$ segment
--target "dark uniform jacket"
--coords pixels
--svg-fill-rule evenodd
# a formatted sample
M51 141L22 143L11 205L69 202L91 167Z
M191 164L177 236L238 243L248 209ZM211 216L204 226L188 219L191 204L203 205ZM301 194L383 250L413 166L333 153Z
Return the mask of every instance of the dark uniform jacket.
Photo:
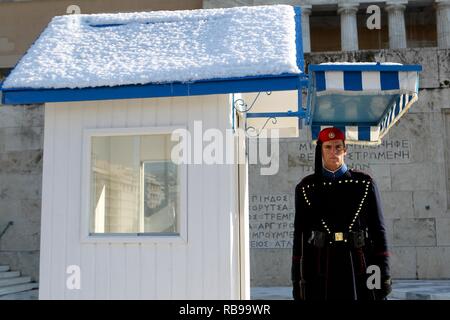
M379 266L381 273L381 282L389 278L389 270L388 251L383 216L378 189L370 176L364 173L348 169L343 175L336 179L328 177L311 175L306 177L296 186L295 195L295 224L293 248L292 269L293 293L295 299L308 299L324 300L331 299L370 300L384 298L383 290L369 289L366 282L368 277L374 274L374 270L367 274L367 267L371 265Z

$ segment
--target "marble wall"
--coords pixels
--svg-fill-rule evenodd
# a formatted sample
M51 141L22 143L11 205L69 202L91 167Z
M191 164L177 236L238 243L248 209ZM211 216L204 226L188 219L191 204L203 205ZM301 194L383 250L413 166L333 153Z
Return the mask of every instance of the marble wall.
M31 276L34 280L38 280L39 272L40 226L42 175L43 143L44 130L43 105L21 106L8 106L0 105L0 234L11 220L14 224L8 228L0 239L0 265L10 265L12 270L19 270L25 275Z

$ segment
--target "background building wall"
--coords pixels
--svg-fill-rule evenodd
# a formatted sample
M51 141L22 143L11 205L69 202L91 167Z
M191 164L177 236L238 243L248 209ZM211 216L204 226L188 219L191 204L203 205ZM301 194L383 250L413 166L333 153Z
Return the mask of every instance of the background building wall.
M412 1L402 0L379 1L367 0L203 0L203 8L212 8L277 4L285 4L298 6L302 7L302 18L309 26L309 30L303 29L303 40L305 52L318 52L343 50L342 43L349 40L344 40L349 33L357 33L350 42L356 41L358 43L350 43L354 50L363 49L361 50L395 48L390 44L389 35L390 23L394 30L404 23L405 33L399 36L405 41L407 47L432 47L437 46L437 24L436 17L439 11L445 12L445 9L437 9L437 0L416 0ZM375 4L380 10L380 28L369 29L366 24L374 11L367 12L368 7ZM355 19L356 30L341 31L342 16L346 16L350 13L340 9L345 7L351 9L351 20ZM389 22L389 6L400 12L400 20L393 18Z

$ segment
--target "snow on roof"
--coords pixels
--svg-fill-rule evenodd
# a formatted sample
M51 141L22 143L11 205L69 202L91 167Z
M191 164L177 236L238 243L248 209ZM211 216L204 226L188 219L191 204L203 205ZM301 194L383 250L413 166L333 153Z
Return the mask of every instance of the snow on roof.
M3 88L76 88L174 82L188 82L197 80L264 75L277 75L285 73L301 73L296 62L296 39L295 12L293 7L284 5L219 9L107 14L58 16L53 18L51 22L4 82Z

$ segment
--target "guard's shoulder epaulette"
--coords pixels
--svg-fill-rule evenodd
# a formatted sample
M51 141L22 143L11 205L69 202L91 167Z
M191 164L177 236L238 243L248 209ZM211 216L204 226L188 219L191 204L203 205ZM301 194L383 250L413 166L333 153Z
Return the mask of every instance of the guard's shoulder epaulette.
M373 179L371 175L365 172L353 169L349 169L350 172L352 177L358 179L363 179L367 180L372 181Z
M315 178L314 174L311 174L305 177L299 182L297 186L299 187L303 186L310 185L314 184L315 180Z

